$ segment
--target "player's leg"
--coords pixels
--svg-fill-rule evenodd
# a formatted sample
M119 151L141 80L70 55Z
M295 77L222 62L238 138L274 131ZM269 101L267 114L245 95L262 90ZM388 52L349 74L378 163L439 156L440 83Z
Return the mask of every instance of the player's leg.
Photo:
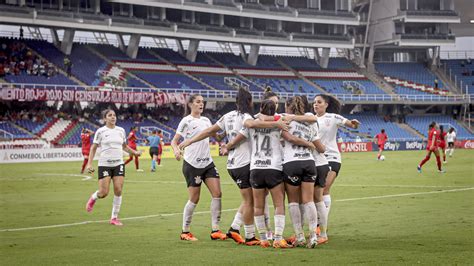
M129 158L123 163L126 165L133 160L134 155L132 154L130 154Z
M439 151L439 149L436 149L432 152L435 154L438 170L441 173L445 172L444 171L443 169L442 171L442 166L441 159Z
M427 153L425 157L420 163L417 168L420 173L421 171L421 169L424 164L428 161L429 161L432 151L431 150L427 150Z
M154 153L152 157L151 168L153 173L156 169L156 165L157 159L158 157L156 153Z
M162 150L162 147L161 144L158 148L158 152L156 160L159 167L160 165L161 167Z
M275 209L274 222L275 226L275 230L273 246L275 248L288 248L293 247L287 243L283 238L283 234L285 226L285 207L284 203L285 197L285 190L283 182L282 182L277 185L269 189ZM298 208L299 211L299 205Z
M115 176L112 178L114 189L113 207L112 210L110 224L119 226L124 225L119 221L118 217L118 213L119 214L122 202L122 192L124 180L124 176ZM124 168L124 165L119 166Z
M314 203L314 182L307 182L303 181L301 185L301 198L304 208L305 215L307 218L310 232L310 236L309 240L308 247L313 248L317 245L317 237L316 232L318 221L317 211L316 207Z
M254 202L254 214L255 224L259 233L261 244L264 247L268 247L269 243L267 239L267 230L265 224L264 209L266 192L266 188L257 188L253 185L252 191Z
M83 154L84 158L83 163L81 169L81 174L85 173L84 172L84 170L87 164L89 156L88 154Z
M86 205L86 211L91 212L97 200L100 199L104 198L108 195L111 179L110 175L108 171L102 170L105 168L99 167L98 176L99 174L99 182L98 180L99 186L99 190L95 191L90 197Z
M211 224L212 228L211 237L212 240L225 240L227 237L227 235L221 231L219 227L221 218L221 199L222 195L220 183L220 178L213 176L215 177L206 177L204 181L211 195Z
M291 221L292 222L295 235L295 241L290 242L294 242L295 246L304 246L306 241L302 225L302 217L300 209L300 198L301 188L299 185L295 185L285 182L285 188L288 199L288 209Z

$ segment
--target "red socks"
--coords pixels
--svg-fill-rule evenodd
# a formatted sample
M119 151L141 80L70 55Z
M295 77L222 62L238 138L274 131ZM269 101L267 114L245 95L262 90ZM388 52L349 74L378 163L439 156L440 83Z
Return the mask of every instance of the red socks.
M441 161L440 156L436 156L437 166L438 166L438 170L441 171Z
M88 159L84 159L81 171L81 173L83 173L86 165L88 161Z
M138 156L135 156L135 163L136 169L139 169L139 160Z

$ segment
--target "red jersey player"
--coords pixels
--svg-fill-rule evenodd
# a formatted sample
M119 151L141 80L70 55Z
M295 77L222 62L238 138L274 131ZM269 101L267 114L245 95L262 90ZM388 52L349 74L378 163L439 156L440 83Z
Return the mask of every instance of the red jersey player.
M436 128L436 122L432 122L429 126L428 140L427 145L427 154L426 156L417 167L418 172L422 172L422 166L430 159L431 153L434 153L436 157L438 170L441 174L442 173L446 172L441 168L441 162L438 147L439 137L438 137L440 133L439 132Z
M81 170L81 174L83 174L85 167L88 161L91 145L91 137L93 133L94 135L94 131L91 130L86 128L82 128L81 135L82 148L82 152L84 159L83 164Z
M128 140L128 146L132 149L136 151L137 149L136 140L138 139L136 135L137 129L136 125L135 127L134 125L132 128L131 126L130 132L127 138ZM130 154L129 160L125 161L125 165L132 161L135 156L135 161L136 171L139 172L143 172L143 170L141 169L139 169L139 159L137 155Z
M382 153L384 149L384 146L385 144L388 140L387 134L386 134L384 129L381 129L381 132L374 137L374 142L377 143L378 147L379 147L379 151L377 157L378 160L380 160Z
M447 134L444 130L443 126L441 124L440 128L438 138L439 136L438 142L438 146L442 153L443 157L443 163L446 163L446 151L445 153L446 147L446 138Z

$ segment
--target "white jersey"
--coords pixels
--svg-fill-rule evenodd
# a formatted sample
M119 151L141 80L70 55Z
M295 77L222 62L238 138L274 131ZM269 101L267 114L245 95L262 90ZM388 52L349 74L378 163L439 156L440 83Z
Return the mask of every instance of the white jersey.
M319 153L318 151L314 150L313 153L313 158L314 156L316 166L328 165L328 161L324 153ZM319 128L319 124L318 122L311 124L312 128L312 129L315 135L315 140L319 140L322 142L320 137Z
M302 146L295 145L290 142L285 140L283 147L283 163L286 163L294 161L301 161L314 160L313 154L309 148ZM289 125L289 130L288 132L294 136L311 142L315 141L315 135L312 130L312 126L305 123L298 122L293 120Z
M250 170L259 169L272 169L282 171L282 148L280 142L281 132L279 129L269 128L261 129L257 128L253 129L254 128L249 129L244 127L240 133L244 135L250 142L251 146L251 159Z
M123 158L123 146L126 142L126 135L125 130L121 127L116 126L112 129L107 127L108 126L103 126L97 130L94 136L93 144L97 144L100 148L100 152L99 157L98 166L112 167L117 166L124 163Z
M446 135L447 138L447 142L453 142L455 141L456 135L455 131L454 131L451 133L448 132Z
M228 141L232 141L237 135L243 127L245 120L253 118L247 113L243 114L237 111L231 111L220 118L215 124L227 133L226 134ZM250 141L246 140L229 152L227 163L227 169L235 169L243 167L250 163L250 154L251 150Z
M348 120L342 116L337 114L330 113L326 113L322 116L318 116L319 130L319 135L322 143L326 146L326 150L325 155L328 161L336 162L341 163L341 156L337 144L336 139L338 127L344 125Z
M184 155L184 160L191 165L196 168L204 168L213 162L210 152L209 137L200 141L194 143L185 148ZM190 139L198 134L204 130L212 126L211 122L208 118L201 116L200 118L196 118L190 115L188 115L181 120L178 126L176 133L182 136L185 140Z

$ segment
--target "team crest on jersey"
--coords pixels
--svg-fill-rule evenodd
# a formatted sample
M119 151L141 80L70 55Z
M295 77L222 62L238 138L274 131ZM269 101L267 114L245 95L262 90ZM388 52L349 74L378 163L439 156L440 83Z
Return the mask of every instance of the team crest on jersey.
M194 177L196 185L197 184L201 184L202 180L201 176L196 176L197 177Z
M293 183L297 183L299 179L299 177L295 176L291 177L293 176L288 176L288 179Z

